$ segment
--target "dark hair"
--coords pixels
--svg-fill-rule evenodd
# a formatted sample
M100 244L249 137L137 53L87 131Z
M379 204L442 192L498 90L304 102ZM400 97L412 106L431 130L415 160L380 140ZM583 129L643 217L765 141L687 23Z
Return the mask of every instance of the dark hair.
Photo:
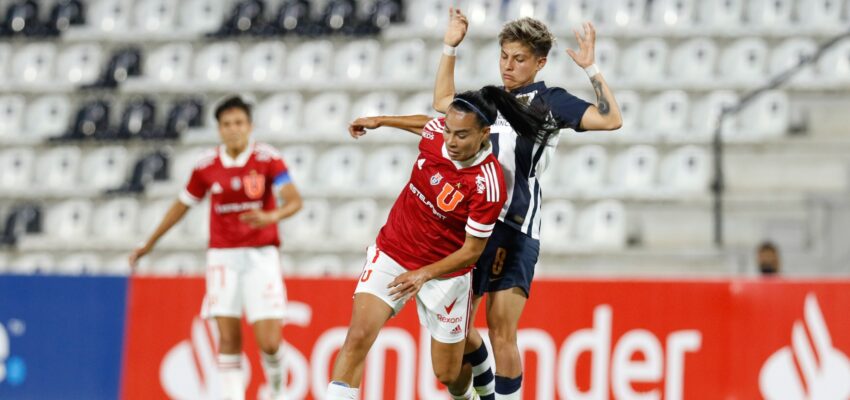
M225 111L232 109L240 109L244 111L247 115L249 122L251 119L251 107L249 104L242 100L242 98L238 96L232 96L224 100L216 107L215 112L215 118L219 122L221 114Z
M512 94L496 86L486 86L477 91L469 91L457 94L450 106L459 111L474 113L480 126L489 126L495 123L498 113L500 113L516 132L518 135L539 143L546 145L551 135L558 132L559 128L552 117L550 111L540 103L530 107L522 103Z
M504 25L502 30L499 35L499 43L502 45L507 42L519 42L525 45L531 49L533 54L539 57L547 57L553 45L555 38L548 28L543 22L529 17L525 17L510 22Z

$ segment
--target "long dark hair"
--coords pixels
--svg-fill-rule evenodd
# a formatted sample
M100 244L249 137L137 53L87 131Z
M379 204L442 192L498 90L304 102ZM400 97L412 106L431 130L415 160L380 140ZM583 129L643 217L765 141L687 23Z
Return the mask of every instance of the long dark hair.
M476 91L469 91L457 94L450 106L459 111L473 113L482 127L494 124L499 112L519 136L524 137L545 146L551 136L559 130L549 110L541 104L530 107L517 100L515 96L496 86L486 86Z

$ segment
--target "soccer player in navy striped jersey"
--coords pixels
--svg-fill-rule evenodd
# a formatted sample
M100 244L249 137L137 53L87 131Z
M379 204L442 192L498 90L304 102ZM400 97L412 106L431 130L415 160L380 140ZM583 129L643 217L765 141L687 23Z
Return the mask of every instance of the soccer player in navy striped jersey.
M538 177L545 171L559 139L557 134L544 141L535 141L518 135L504 119L498 118L490 131L493 147L505 174L508 197L492 236L477 264L473 279L476 310L483 293L490 293L486 306L489 334L496 362L495 379L487 364L487 352L480 335L474 328L470 330L464 358L472 367L475 387L483 400L495 399L519 399L522 379L521 359L516 342L517 325L530 291L530 286L539 252L541 190ZM587 72L596 95L596 104L589 103L558 87L547 87L544 82L536 80L536 74L545 66L554 38L544 23L531 18L523 18L506 24L499 35L501 50L499 65L504 88L532 105L541 103L550 110L560 128L578 131L595 130L617 130L622 124L620 110L609 87L594 63L595 30L591 23L584 24L582 33L574 31L580 51L567 50L568 55ZM454 68L456 49L465 36L468 25L466 18L459 10L449 8L450 20L444 39L444 51L436 77L433 104L436 111L445 112L455 93Z

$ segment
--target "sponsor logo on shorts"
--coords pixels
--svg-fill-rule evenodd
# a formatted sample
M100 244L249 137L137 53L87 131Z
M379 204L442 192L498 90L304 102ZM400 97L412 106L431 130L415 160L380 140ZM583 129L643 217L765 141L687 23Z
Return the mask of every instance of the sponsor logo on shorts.
M445 316L441 314L437 313L437 317L440 322L451 324L459 323L463 321L463 317L462 316L454 317Z
M457 325L450 333L450 334L455 335L463 333L463 328L462 330L461 325Z
M451 314L451 312L457 300L457 298L455 298L449 305L444 307L445 310L447 314Z

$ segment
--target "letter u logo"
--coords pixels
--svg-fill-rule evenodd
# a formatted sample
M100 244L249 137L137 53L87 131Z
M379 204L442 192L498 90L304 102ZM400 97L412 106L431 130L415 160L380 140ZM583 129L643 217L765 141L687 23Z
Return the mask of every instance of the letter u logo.
M437 204L440 209L447 212L451 212L456 208L458 204L464 197L462 193L458 191L448 183L445 183L443 187L441 192L437 198ZM447 201L447 200L451 193L451 200Z

